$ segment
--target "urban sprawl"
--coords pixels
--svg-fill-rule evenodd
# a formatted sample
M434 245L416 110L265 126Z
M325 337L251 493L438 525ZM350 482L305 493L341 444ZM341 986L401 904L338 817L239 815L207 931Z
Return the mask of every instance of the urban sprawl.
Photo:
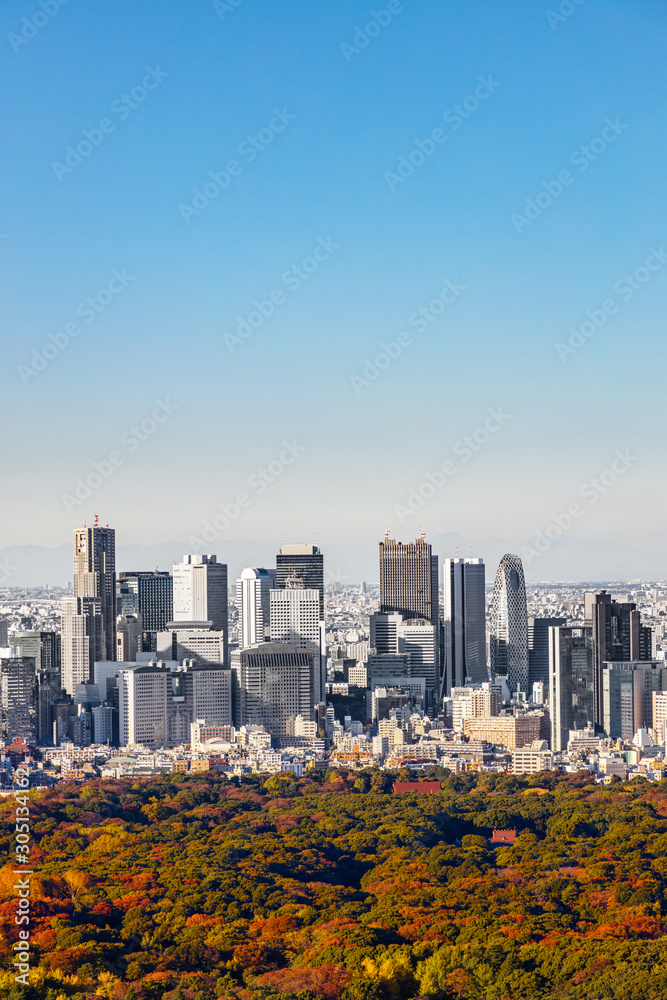
M484 559L452 557L440 562L423 536L404 544L386 535L379 545L379 583L325 585L324 556L317 545L282 544L273 568L247 567L231 588L226 565L214 554L188 554L169 571L116 571L115 530L96 525L73 530L73 581L67 589L0 588L0 659L1 703L0 788L9 793L17 766L28 764L32 786L170 771L221 771L229 776L371 766L429 774L429 769L508 771L517 775L548 770L590 770L601 784L639 775L657 781L664 775L667 722L667 582L526 585L521 558L514 554L503 555L492 587L486 583Z

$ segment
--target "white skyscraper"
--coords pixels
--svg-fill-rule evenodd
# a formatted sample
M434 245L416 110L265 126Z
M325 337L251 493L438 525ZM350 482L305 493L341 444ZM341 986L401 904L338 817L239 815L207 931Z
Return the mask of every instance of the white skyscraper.
M236 583L236 602L239 618L239 647L244 648L266 640L269 629L270 619L270 590L276 588L276 571L272 569L256 568L247 568L242 571L241 577Z
M475 684L483 683L488 680L486 653L485 568L482 558L447 558L444 565L445 680L447 693L454 687L461 687L468 680Z
M184 555L182 563L173 565L173 623L185 626L198 623L211 622L211 629L227 631L227 566L217 562L216 555Z
M121 745L142 744L150 748L157 748L166 743L168 735L168 693L171 689L171 672L167 669L153 664L120 670L118 676L119 700L119 737Z
M324 624L320 618L320 594L319 590L288 586L286 590L270 590L270 621L271 643L288 643L298 648L311 651L313 655L314 673L312 689L315 705L325 700L326 688L326 660L322 653Z
M173 631L175 644L179 637L176 633L210 632L219 634L222 639L223 655L222 662L215 656L212 661L228 663L228 611L227 566L217 562L217 555L184 555L182 563L173 565L173 622L167 624L167 629ZM166 633L158 633L156 640L158 651L164 642ZM193 649L191 655L199 656L198 652ZM208 639L214 639L212 633Z
M496 575L493 597L490 633L490 666L492 679L505 676L512 695L519 689L527 694L528 689L528 630L526 594L523 567L520 557L514 554L505 554L502 558Z
M66 692L73 696L77 684L86 683L91 677L94 662L105 658L104 629L100 598L92 597L71 597L63 599L61 608L62 642L61 648L62 664L62 685Z

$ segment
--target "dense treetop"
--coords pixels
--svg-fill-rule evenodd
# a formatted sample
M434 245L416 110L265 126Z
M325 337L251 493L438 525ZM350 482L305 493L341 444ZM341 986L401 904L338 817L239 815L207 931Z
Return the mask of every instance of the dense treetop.
M215 997L245 1000L408 1000L419 997L435 1000L662 1000L667 994L667 781L653 786L642 779L600 787L586 771L567 776L549 772L524 779L487 773L454 776L434 767L424 777L442 780L441 793L393 795L392 781L409 773L330 771L296 780L291 773L230 782L224 776L175 774L152 778L63 785L32 797L31 986L14 983L12 944L17 941L13 801L0 804L0 832L6 864L0 871L0 996L17 1000L105 997L114 1000L204 1000ZM495 828L518 830L513 847L491 848L488 841Z

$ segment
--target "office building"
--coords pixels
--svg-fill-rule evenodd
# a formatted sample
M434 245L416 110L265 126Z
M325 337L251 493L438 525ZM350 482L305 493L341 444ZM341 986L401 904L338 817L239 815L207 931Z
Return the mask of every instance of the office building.
M585 622L592 627L595 674L595 722L598 727L604 728L603 682L603 666L605 662L629 662L641 659L640 648L641 644L641 616L634 603L620 602L614 601L609 593L604 590L599 593L586 593L585 598Z
M313 651L295 645L281 642L264 642L242 650L233 650L231 656L234 690L234 725L238 729L242 726L261 726L275 739L287 736L294 736L297 716L309 721L313 719Z
M108 652L108 648L104 638L104 623L100 598L75 596L63 599L62 604L61 662L62 686L67 693L73 696L76 684L89 681L94 661L106 659L115 660L115 647L111 656Z
M151 750L166 746L168 737L167 702L168 691L171 687L171 672L165 667L153 664L120 669L118 676L119 700L119 737L121 745L142 744Z
M549 633L549 708L551 723L551 749L556 752L567 750L570 730L585 730L595 722L595 677L592 628L588 626L581 627L550 626Z
M116 648L116 659L120 661L129 661L134 660L143 647L142 639L143 629L141 616L127 613L117 617L116 626L117 643Z
M544 690L548 690L549 682L549 627L565 626L567 622L566 618L558 617L545 618L531 617L528 620L528 691L535 690L534 685L539 682L544 685Z
M319 595L319 610L320 620L324 622L324 562L323 555L317 546L301 544L283 544L280 552L276 558L276 578L275 589L286 589L290 580L290 586L294 586L294 580L298 581L298 586L306 590L317 590Z
M19 649L8 647L0 652L0 735L5 744L11 743L16 739L23 739L27 742L34 744L37 737L37 691L35 658L19 655Z
M191 659L203 664L227 664L228 655L227 648L227 632L203 628L175 628L156 634L156 657L160 660L170 660L180 662L186 659Z
M299 582L293 577L287 580L287 589L274 589L270 591L270 630L272 643L284 642L301 649L307 650L312 654L313 670L312 690L314 699L313 706L325 700L326 688L326 660L322 653L324 642L324 624L320 617L320 592L315 589L302 589L294 584Z
M631 742L639 729L654 729L653 706L653 696L667 688L667 668L664 661L604 662L602 671L603 707L603 724L606 735L613 739L620 739Z
M667 691L664 690L660 691L654 691L652 694L652 709L654 738L659 745L664 746L666 742L667 730Z
M116 593L117 597L116 606L118 615L128 615L141 616L142 626L142 651L155 651L155 636L157 632L164 631L173 618L173 580L169 571L154 571L129 571L119 573Z
M370 629L370 650L376 654L394 654L398 652L398 629L404 620L402 615L398 613L382 613L378 612L370 615L369 621Z
M531 744L512 751L512 773L516 775L531 774L551 770L553 766L553 754L549 750L546 741L538 740Z
M528 745L542 738L543 721L544 717L536 714L523 716L471 717L463 720L463 732L473 740L480 740L512 750Z
M0 615L0 649L7 648L9 644L8 641L8 620Z
M125 666L118 673L119 707L119 736L121 745L137 743L155 748L189 742L192 722L198 719L213 726L232 725L232 690L230 670L221 666L202 666L192 661L171 668L163 661L153 661L147 664Z
M486 682L488 678L486 650L485 569L483 558L463 558L446 558L444 566L444 611L445 693L449 692L452 687L460 687L468 681L474 684Z
M505 554L502 558L496 575L493 595L489 643L491 678L506 677L509 688L513 695L517 691L528 693L528 630L525 582L521 558L514 554Z
M210 623L209 628L226 632L228 619L227 566L217 562L217 555L190 554L183 557L183 561L173 565L173 627L190 627L206 622Z
M386 535L384 541L379 544L380 590L380 613L385 614L400 614L404 620L415 618L429 620L439 631L440 621L438 581L438 558L432 554L431 545L425 542L423 536L410 543L397 542Z
M116 655L116 586L115 563L115 531L108 526L102 527L98 525L96 517L94 526L75 529L73 533L74 549L73 584L73 597L83 599L98 599L102 624L102 644L103 656L98 658L114 659Z
M34 657L37 668L60 675L61 665L61 636L58 632L48 631L24 630L13 632L9 640L10 647L21 647L23 656ZM0 649L4 644L0 643Z
M438 658L438 640L439 632L430 620L413 617L406 619L399 613L384 613L380 612L370 616L371 653L368 661L374 660L369 673L372 677L378 657L400 656L406 658L407 666L407 677L424 678L426 685L426 692L431 703L435 697L439 687L437 670ZM381 663L381 669L386 668Z
M276 588L276 570L252 567L244 569L236 585L236 603L238 614L238 631L240 649L270 639L270 591Z

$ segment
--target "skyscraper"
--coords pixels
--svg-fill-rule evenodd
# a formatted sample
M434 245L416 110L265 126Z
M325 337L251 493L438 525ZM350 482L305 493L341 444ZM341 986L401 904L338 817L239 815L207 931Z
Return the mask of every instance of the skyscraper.
M18 655L19 649L10 649L10 656L0 658L0 736L6 744L22 737L27 743L34 743L37 736L37 698L35 658Z
M155 651L155 633L165 630L167 625L173 618L173 579L168 571L130 571L118 573L117 593L117 615L141 615L143 635L142 644L144 651Z
M74 530L73 537L74 544L73 597L85 599L92 598L99 600L102 623L102 643L104 655L98 658L113 660L116 656L116 587L115 564L115 531L111 528L98 526L96 517L94 526Z
M112 658L107 653L107 649L104 639L104 627L100 599L96 597L79 597L75 596L63 599L61 616L62 628L61 640L62 686L68 694L73 696L77 684L90 681L94 663L99 660L115 660L115 649Z
M549 684L549 627L566 626L566 618L557 617L545 618L529 617L528 622L528 651L529 655L528 682L528 692L532 691L534 683L540 683L544 684L544 690L548 690Z
M276 589L285 589L288 581L298 580L300 586L304 589L315 589L319 592L320 620L324 622L324 568L323 555L317 546L301 544L283 544L280 552L276 558Z
M653 710L653 692L663 692L667 684L667 669L664 661L605 662L603 666L603 722L606 735L613 739L619 738L631 742L637 731L643 728L649 729L654 727Z
M276 588L276 571L272 569L258 568L247 568L242 571L241 577L236 583L236 602L239 619L239 644L241 649L268 639L270 616L270 590Z
M195 623L209 622L212 629L227 631L227 566L217 562L217 555L189 555L183 556L183 561L173 565L173 623L184 627L191 626Z
M380 569L380 613L400 613L404 619L417 618L426 619L439 626L438 559L432 553L431 545L425 542L422 536L413 543L402 543L386 537L379 545Z
M384 669L383 663L399 662L401 657L405 657L406 669L405 678L423 678L425 683L425 691L430 701L434 700L438 687L437 669L438 655L437 645L438 639L437 632L433 624L428 619L414 618L405 619L399 614L390 614L376 613L370 616L370 635L371 647L373 651L371 677L380 670Z
M476 684L488 681L486 645L485 569L483 558L471 558L467 559L451 558L445 559L444 574L444 629L446 694L454 687L461 687L467 679Z
M218 563L216 555L200 555L185 555L182 563L173 565L173 622L168 624L168 628L176 631L195 630L220 632L223 636L224 652L224 664L228 663L227 653L228 647L228 610L227 565Z
M270 591L270 625L271 643L287 643L297 648L307 650L312 654L313 670L312 687L313 705L318 704L326 699L326 658L322 655L323 639L323 623L320 618L320 597L318 589L302 589L295 578L290 578L284 590L274 589Z
M520 557L514 554L505 554L501 559L495 579L492 607L490 633L490 666L492 678L505 675L512 694L518 689L528 692L528 631L526 593L523 567Z
M556 751L566 751L570 730L581 730L593 726L595 714L593 643L592 629L588 626L577 628L552 625L549 629L549 660L550 690L549 709L551 724L551 750Z
M604 728L603 666L605 662L628 662L641 659L642 645L641 617L635 603L623 603L614 601L609 593L604 590L599 593L586 593L585 598L585 620L592 628L595 671L595 699L596 709L595 722L600 728Z
M383 542L379 543L380 593L380 612L384 614L400 614L404 620L421 619L431 623L435 631L435 667L436 689L430 692L431 699L441 685L440 666L440 621L438 559L432 552L432 546L425 542L423 535L411 543L402 543L388 537L387 532Z
M244 725L261 725L275 738L294 736L297 715L308 721L313 719L312 706L314 702L312 685L313 669L313 655L311 651L286 643L263 642L245 649L232 651L231 658L234 688L234 725L238 728Z

